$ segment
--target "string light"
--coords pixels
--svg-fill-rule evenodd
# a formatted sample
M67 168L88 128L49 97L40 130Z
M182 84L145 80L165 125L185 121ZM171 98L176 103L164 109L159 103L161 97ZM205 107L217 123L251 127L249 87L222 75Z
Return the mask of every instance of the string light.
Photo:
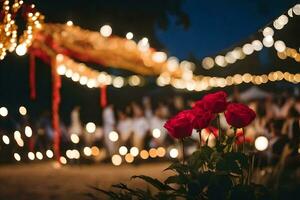
M8 136L7 135L3 135L2 138L2 142L3 140L4 144L8 145L10 142L10 140Z
M173 158L177 158L179 153L178 154L178 150L176 148L172 148L169 153L170 157Z
M78 144L80 140L78 136L79 135L73 134L72 133L70 137L71 141L75 144Z
M117 155L113 155L111 161L112 159L112 164L116 166L117 166L121 165L122 161L122 157L121 156L116 154Z
M103 37L109 37L112 33L112 29L109 25L105 25L100 28L100 32Z
M157 150L155 148L151 148L149 151L149 156L152 158L156 158L157 156Z
M21 156L17 153L14 153L14 157L16 161L20 161L21 160Z
M126 155L128 152L128 150L126 146L121 146L119 149L119 154L122 155Z
M32 135L32 131L31 127L27 126L25 128L25 134L27 137L31 137Z
M66 24L68 25L66 26L73 26L73 22L70 20L69 21L68 20Z
M86 125L86 131L89 133L94 133L96 129L96 125L92 122L88 122Z
M144 150L143 149L140 153L140 157L145 160L146 159L148 159L149 155L148 151Z
M67 159L63 156L61 156L59 160L61 164L65 164L63 165L67 164Z
M118 141L119 137L118 133L114 131L111 131L108 136L110 141L114 142Z
M264 136L261 136L257 137L254 144L256 149L259 151L263 151L267 149L268 147L268 143L269 143L267 138Z
M139 154L139 149L137 147L134 147L130 148L130 154L134 157L138 156Z
M84 153L84 155L89 156L90 156L92 155L92 151L90 147L84 147L83 151Z
M24 116L27 114L27 110L26 107L22 106L20 106L19 109L19 113Z
M159 138L161 136L161 132L160 129L156 128L152 130L152 136L155 138Z
M43 158L43 156L41 152L36 152L36 157L38 160L42 160Z
M46 155L49 159L53 158L54 155L52 150L48 150L46 151Z
M8 115L8 109L5 107L1 107L0 110L0 116L5 117Z
M125 161L128 163L132 163L134 160L134 156L133 155L128 153L128 154L125 155Z
M28 155L29 160L34 160L35 158L35 154L33 152L29 152Z
M132 32L128 32L126 35L126 38L129 40L133 39L133 33Z
M137 75L133 75L128 77L124 77L118 76L116 77L105 72L100 72L89 67L82 63L78 63L68 57L61 54L56 54L56 70L59 75L64 76L71 79L72 81L77 82L88 87L89 88L93 88L98 87L104 85L111 85L116 88L122 88L128 83L129 86L141 86L143 82L143 78Z

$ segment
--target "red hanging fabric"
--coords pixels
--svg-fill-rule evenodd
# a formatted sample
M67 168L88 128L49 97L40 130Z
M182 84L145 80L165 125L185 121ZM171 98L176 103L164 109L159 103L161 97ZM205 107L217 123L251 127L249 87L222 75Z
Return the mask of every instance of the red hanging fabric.
M30 54L29 55L29 84L30 94L30 98L31 100L35 100L36 98L36 88L35 71L35 57L32 53Z
M104 85L100 87L100 103L102 108L106 107L107 103L107 87L108 86Z
M53 148L55 156L58 161L60 161L60 137L61 133L60 126L59 109L60 101L60 93L61 81L60 77L57 73L56 66L56 62L54 61L51 62L52 83L52 122L54 135L53 144Z

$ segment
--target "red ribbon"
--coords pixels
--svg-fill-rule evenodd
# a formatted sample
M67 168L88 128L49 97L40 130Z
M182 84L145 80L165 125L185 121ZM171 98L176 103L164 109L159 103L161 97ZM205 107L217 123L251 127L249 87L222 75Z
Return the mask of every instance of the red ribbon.
M107 103L107 95L106 91L107 93L106 89L107 91L107 87L108 86L104 85L100 87L100 104L102 108L106 107Z
M61 133L60 126L59 109L60 101L60 95L61 81L60 77L57 73L56 69L56 65L55 61L52 61L51 63L52 83L52 122L54 134L53 144L53 148L55 156L58 161L60 161L60 137Z
M35 55L31 53L29 55L29 84L30 94L30 98L31 100L35 100L36 98L36 88L35 71Z

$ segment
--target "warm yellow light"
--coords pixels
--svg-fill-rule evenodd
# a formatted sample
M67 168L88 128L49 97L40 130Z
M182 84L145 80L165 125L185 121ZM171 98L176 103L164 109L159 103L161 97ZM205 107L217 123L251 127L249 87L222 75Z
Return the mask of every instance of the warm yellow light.
M66 163L67 165L67 159L63 156L61 156L60 159L60 163L65 165Z
M32 131L31 127L27 126L25 128L25 134L27 137L31 137L32 135Z
M151 158L156 158L157 156L157 150L155 148L151 148L149 151L149 154Z
M2 138L3 143L7 145L10 143L10 140L8 136L7 135L3 135Z
M89 133L94 133L96 129L96 125L92 122L88 122L86 125L86 131Z
M167 69L171 72L173 72L177 70L179 66L179 60L175 57L170 57L169 59L168 57L167 64Z
M119 88L123 87L124 83L124 81L123 77L119 76L115 78L114 78L113 82L113 86L117 88Z
M100 32L103 37L107 37L111 36L112 32L112 28L108 25L105 25L100 28Z
M267 36L263 39L263 43L265 47L269 47L273 46L274 41L272 36Z
M33 152L29 152L28 155L29 160L34 160L35 158L35 154Z
M257 40L253 40L255 41L251 41L253 42L251 43L254 50L257 51L258 51L262 50L263 46L264 45L260 42L262 41Z
M134 36L132 32L129 32L126 34L126 38L129 40L133 39L133 35Z
M112 131L108 134L110 135L108 136L110 141L114 142L118 141L119 137L118 133L114 131Z
M263 33L264 37L271 36L275 35L274 34L274 30L272 28L268 27L266 27L263 31Z
M57 73L60 75L65 75L66 71L66 66L62 64L58 66L57 69Z
M27 52L27 48L25 44L19 44L16 49L16 51L17 55L22 56L26 54Z
M43 156L41 152L36 152L36 157L38 160L42 160L43 158Z
M141 84L141 80L139 76L135 75L134 75L130 77L129 80L129 84L132 86L137 86Z
M116 166L117 166L121 165L122 161L122 160L121 156L116 154L117 155L113 155L111 161L112 159L112 164Z
M128 151L127 147L125 146L121 146L119 149L119 154L122 155L126 155Z
M173 158L177 158L179 153L178 154L178 150L176 148L172 148L169 153L170 157Z
M6 117L8 114L8 109L5 107L1 107L0 110L0 114L2 117Z
M134 160L134 156L133 155L128 153L128 154L125 155L125 161L128 163L132 163Z
M98 147L94 146L91 148L92 154L92 155L96 157L97 156L100 154L100 151Z
M140 157L143 159L148 159L149 155L148 151L144 150L143 149L140 153Z
M292 9L295 15L300 15L300 4L296 4Z
M14 157L16 161L20 161L21 160L21 156L17 153L14 153Z
M92 155L92 151L90 147L84 147L83 151L85 156L91 156Z
M231 64L235 62L236 62L236 58L234 57L233 52L228 52L225 56L225 60L226 62Z
M51 159L51 157L52 159L54 155L52 150L47 150L46 152L46 156Z
M268 139L264 136L260 136L256 138L255 143L255 148L259 151L263 151L267 149L268 147L268 143L269 143Z
M152 55L152 59L153 61L158 63L162 63L166 61L167 57L166 53L162 52L154 52Z
M213 58L209 57L207 57L202 60L202 65L204 69L210 69L214 66L214 62Z
M220 55L219 55L215 57L215 63L220 66L223 67L225 67L227 64L225 60L225 57Z
M158 148L157 149L157 153L158 157L164 157L166 153L166 152L165 148L161 147L160 147Z
M137 45L138 49L143 52L146 52L149 48L150 47L149 43L148 38L145 38L145 37L139 41Z
M70 137L71 141L75 144L78 144L80 140L78 136L79 135L73 134L72 133Z
M252 54L254 50L252 45L247 43L247 44L244 45L242 49L244 54L248 55Z
M19 109L19 113L24 116L25 115L27 114L27 110L26 107L22 106L20 106Z
M159 138L161 135L161 130L157 128L155 128L154 130L153 128L152 135L154 138Z
M66 26L73 26L73 22L70 20L69 21L68 20L66 24L68 25Z
M130 154L135 157L139 154L139 149L137 147L133 147L131 148L130 149Z
M274 45L275 49L279 52L284 52L286 48L286 46L284 42L280 40L279 40L275 42Z

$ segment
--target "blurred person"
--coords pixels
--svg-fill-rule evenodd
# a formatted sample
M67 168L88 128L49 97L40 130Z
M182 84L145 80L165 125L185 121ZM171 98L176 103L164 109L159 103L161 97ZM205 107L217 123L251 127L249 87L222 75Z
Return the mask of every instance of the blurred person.
M135 103L132 104L133 116L132 124L133 136L133 145L139 149L143 149L144 147L144 141L148 131L149 131L149 124L144 115L144 113L141 106Z
M133 123L131 118L129 118L129 117L124 111L120 110L117 114L118 114L117 131L120 135L121 140L123 144L127 144L132 135L132 127Z
M114 153L115 149L115 144L111 141L109 139L109 134L110 132L115 130L115 126L116 122L115 123L114 106L111 104L104 108L103 113L103 128L104 138L105 144L110 155L111 155Z
M159 105L155 110L154 115L151 119L150 122L150 129L153 134L153 132L154 129L158 129L160 132L160 136L154 140L158 143L156 144L162 146L167 135L166 131L167 130L163 127L166 121L166 118L164 116L164 107Z
M152 110L151 101L150 97L147 97L147 96L143 98L143 103L145 116L147 120L150 120L152 118L153 114Z
M268 125L267 124L269 133L270 131L269 147L267 152L268 156L269 163L273 165L277 163L278 162L285 147L288 143L289 141L287 136L282 134L282 129L284 121L280 120L271 120Z
M81 107L77 106L71 111L71 123L68 131L69 135L74 134L79 135L77 136L81 136L83 134L83 130L80 118L80 108Z
M287 120L286 121L283 128L283 132L287 135L291 142L290 145L292 149L293 154L297 154L298 152L300 140L300 116L298 112L294 106L290 108Z

